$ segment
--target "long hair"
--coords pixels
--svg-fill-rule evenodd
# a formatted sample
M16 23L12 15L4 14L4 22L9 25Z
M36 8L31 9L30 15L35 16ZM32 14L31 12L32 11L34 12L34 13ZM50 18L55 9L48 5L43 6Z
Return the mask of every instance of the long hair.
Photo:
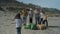
M20 13L17 13L15 17L15 19L21 19L21 17Z
M28 14L26 9L24 9L23 8L22 13L23 16L27 16L27 14Z

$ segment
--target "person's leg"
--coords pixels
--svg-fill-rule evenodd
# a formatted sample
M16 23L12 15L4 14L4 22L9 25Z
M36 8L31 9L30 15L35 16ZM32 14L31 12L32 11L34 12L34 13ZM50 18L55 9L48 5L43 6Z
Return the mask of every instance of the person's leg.
M26 25L26 21L27 17L23 17L23 21L24 25Z
M35 17L35 21L37 25L37 17Z
M16 28L17 30L17 34L21 34L21 27Z
M37 21L39 25L39 17L37 17Z
M48 22L49 21L45 20L43 22L44 25L46 23L47 28L48 26Z
M32 23L32 18L30 16L30 23Z
M45 24L45 20L43 20L42 24Z
M46 26L48 26L48 21L46 19Z
M31 22L33 23L33 18L31 18Z
M38 24L41 24L41 18L38 18Z
M29 24L31 21L30 20L30 16L29 19Z
M42 24L43 20L43 18L40 18L40 24Z

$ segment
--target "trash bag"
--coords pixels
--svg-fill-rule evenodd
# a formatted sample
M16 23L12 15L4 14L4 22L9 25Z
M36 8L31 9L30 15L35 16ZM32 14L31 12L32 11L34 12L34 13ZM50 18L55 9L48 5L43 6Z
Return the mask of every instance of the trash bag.
M36 30L37 28L36 24L30 23L29 24L24 26L23 24L22 29L27 29Z
M22 29L30 29L31 27L29 22L28 24L24 25L22 25Z
M31 23L30 26L31 31L32 30L36 30L37 28L36 24Z
M30 26L28 25L24 25L23 24L22 29L29 29Z

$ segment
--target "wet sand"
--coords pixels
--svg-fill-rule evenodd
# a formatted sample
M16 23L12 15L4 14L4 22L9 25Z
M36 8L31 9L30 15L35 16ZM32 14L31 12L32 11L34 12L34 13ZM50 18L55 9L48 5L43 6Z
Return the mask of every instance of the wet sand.
M8 13L2 12L0 10L0 34L16 34L16 30L15 23L13 19L15 15L15 13L10 12L12 13L6 12ZM48 17L48 21L49 27L45 30L30 30L22 29L22 34L60 34L60 17ZM27 20L27 22L28 22L28 21Z

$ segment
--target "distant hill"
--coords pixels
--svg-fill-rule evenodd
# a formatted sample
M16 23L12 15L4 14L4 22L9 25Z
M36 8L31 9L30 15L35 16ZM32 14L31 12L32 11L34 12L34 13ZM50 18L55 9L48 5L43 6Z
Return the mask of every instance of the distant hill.
M60 10L59 10L55 8L44 8L43 7L44 11L54 13L60 13Z
M0 0L0 6L8 6L6 5L11 6L22 6L22 7L26 5L27 4L22 3L24 2L19 2L15 0Z
M36 5L30 3L29 4L26 4L22 2L19 2L15 0L0 0L0 7L2 6L7 6L7 5L10 6L11 5L10 9L11 7L16 10L16 11L17 7L20 9L20 7L25 7L25 8L28 7L28 8L32 8L35 9L35 7L39 8L39 9L41 8L44 9L44 10L47 14L60 14L60 10L56 9L56 8L48 8L47 7L46 8ZM17 6L16 8L14 6ZM13 7L12 6L13 6ZM0 9L1 9L1 8Z

